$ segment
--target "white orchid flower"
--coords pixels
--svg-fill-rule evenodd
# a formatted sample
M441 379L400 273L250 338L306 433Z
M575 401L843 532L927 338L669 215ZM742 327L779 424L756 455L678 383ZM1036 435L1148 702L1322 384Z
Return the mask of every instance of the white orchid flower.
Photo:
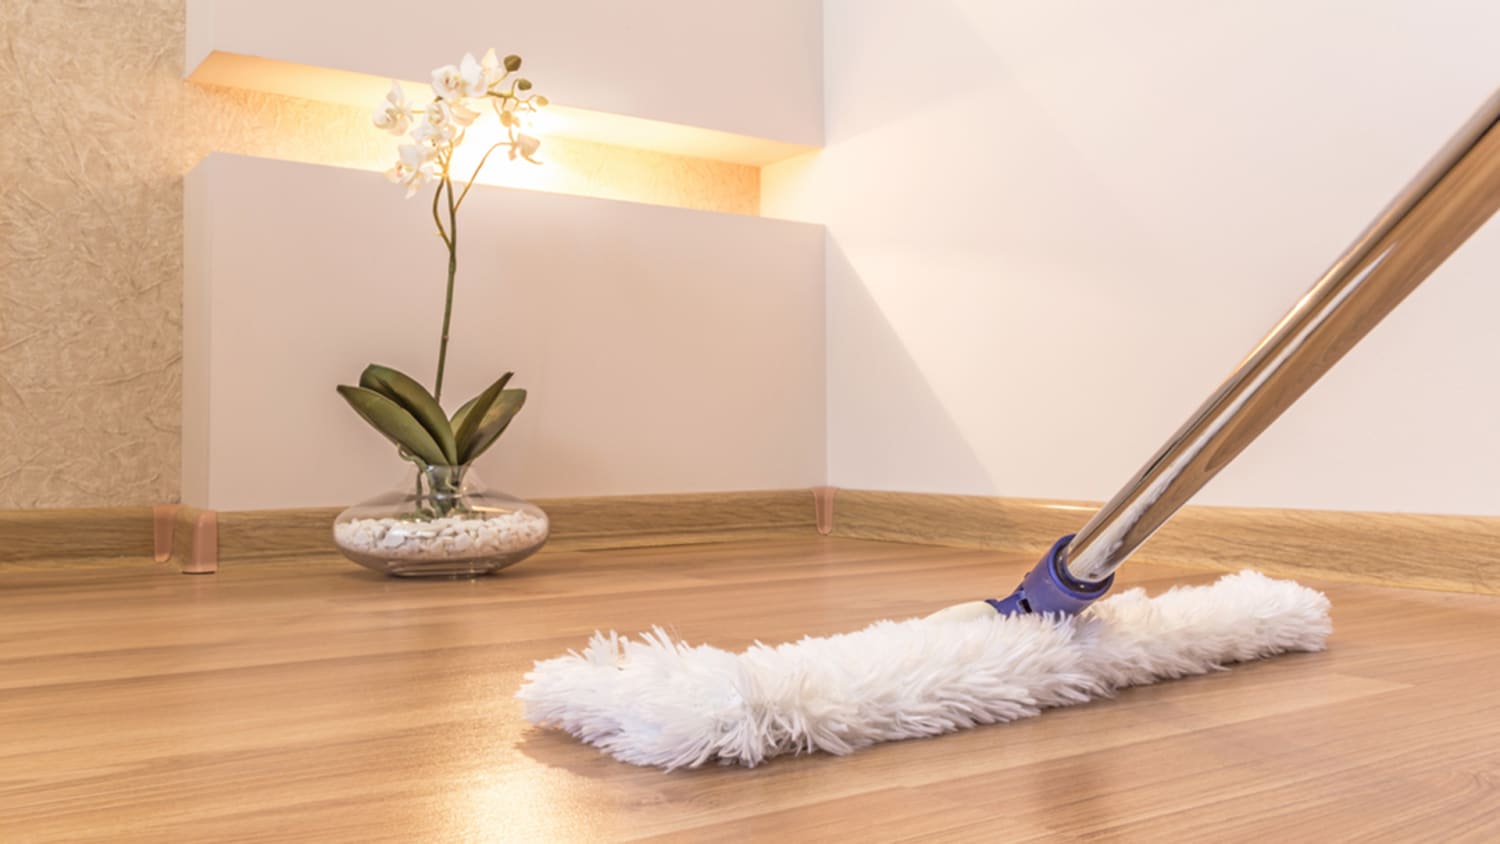
M427 120L434 126L440 128L453 125L454 121L450 103L445 100L437 100L430 104L426 111Z
M451 102L445 99L434 99L422 112L422 119L411 132L411 137L420 144L427 144L435 148L444 148L455 147L463 142L463 127L467 126L479 114L460 102Z
M393 81L390 91L386 94L386 102L391 105L405 110L410 111L411 107L399 82Z
M532 157L540 147L539 139L523 133L517 133L515 143L512 148L510 157L514 159L517 155L529 161L535 161Z
M498 58L494 48L490 48L479 62L483 73L483 78L486 90L502 79L506 73Z
M463 82L463 92L465 96L474 97L482 97L487 93L488 85L486 81L484 69L471 53L465 53L459 67L459 75Z
M398 136L406 133L414 117L411 105L407 101L399 83L393 82L391 89L383 103L373 114L372 121L377 128Z
M435 148L453 145L459 142L462 124L457 118L452 107L446 100L436 100L424 110L424 118L411 133L411 137L418 142Z
M428 120L424 120L412 130L410 137L419 144L429 148L436 149L451 146L457 139L458 128L455 124L435 125Z
M463 127L467 127L480 116L480 112L469 108L466 102L458 101L449 103L445 101L453 121Z
M512 55L500 57L492 47L479 59L467 52L458 63L432 70L433 99L427 103L409 101L400 85L393 82L384 102L371 116L375 126L398 136L407 135L399 144L399 160L385 173L391 181L405 186L408 198L435 179L451 185L449 170L458 147L464 142L469 127L477 121L486 103L479 98L500 97L489 104L497 113L506 139L499 142L508 148L509 159L523 158L533 163L541 141L522 132L522 111L534 111L536 106L546 105L544 98L515 95L514 90L530 90L530 82L502 94L496 90L501 81L520 69L521 57Z
M464 96L467 85L458 67L450 64L433 70L431 87L437 97L449 100L457 100Z
M398 149L401 163L409 168L416 169L429 168L434 165L435 151L431 148L424 145L410 144L403 144Z
M410 198L424 186L436 178L436 164L433 160L435 153L431 147L420 144L404 144L399 147L399 161L384 174L391 182L407 186L406 197Z
M410 125L410 117L390 106L384 106L372 113L372 123L376 128L398 136L406 133Z

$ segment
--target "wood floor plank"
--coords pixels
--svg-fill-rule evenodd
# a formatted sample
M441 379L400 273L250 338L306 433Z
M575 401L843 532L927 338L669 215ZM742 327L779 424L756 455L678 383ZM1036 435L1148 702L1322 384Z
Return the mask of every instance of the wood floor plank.
M782 758L756 769L718 768L664 774L619 763L565 736L525 725L512 695L533 661L576 647L598 626L635 632L660 623L684 638L732 647L837 632L1007 591L1031 561L1030 556L829 538L803 538L709 545L545 553L493 579L397 582L330 558L227 567L215 576L185 576L151 563L59 567L0 565L0 841L386 841L845 840L898 841L1496 840L1500 827L1500 599L1328 582L1336 629L1329 652L1288 657L1123 693L1119 697L1011 724L871 748L855 756ZM1133 564L1122 571L1122 588L1207 582L1214 574Z

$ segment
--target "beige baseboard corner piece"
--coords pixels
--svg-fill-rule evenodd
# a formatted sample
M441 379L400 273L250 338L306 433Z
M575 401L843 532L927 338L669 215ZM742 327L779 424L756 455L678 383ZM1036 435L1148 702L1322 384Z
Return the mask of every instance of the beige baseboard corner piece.
M170 558L176 560L180 571L185 574L212 574L218 571L219 547L218 512L185 506L175 508L175 515Z
M818 486L812 488L814 502L816 529L819 534L825 536L831 535L833 529L834 503L839 488L828 486Z
M1250 567L1273 574L1446 591L1500 594L1500 518L1492 517L1195 506L1185 508L1138 551L1142 561L1221 571ZM1094 503L841 489L838 495L833 536L1042 554L1059 537L1079 530L1099 507Z
M176 515L180 505L171 504L167 505L157 505L152 508L153 530L153 556L155 561L159 563L167 562L171 559L176 522Z

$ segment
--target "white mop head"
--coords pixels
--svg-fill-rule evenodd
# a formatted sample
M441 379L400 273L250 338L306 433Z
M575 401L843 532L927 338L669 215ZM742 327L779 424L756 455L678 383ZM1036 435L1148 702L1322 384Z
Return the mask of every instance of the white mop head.
M1112 695L1118 689L1210 671L1226 665L1293 651L1320 651L1331 630L1328 599L1318 591L1246 570L1202 587L1178 587L1151 599L1139 587L1102 600L1078 617L995 616L962 620L918 619L878 622L858 632L773 646L758 644L739 654L673 641L659 628L635 641L597 632L584 651L537 663L518 693L530 721L559 728L629 763L667 768L694 767L712 761L753 766L779 754L824 751L842 755L877 742L925 736L1032 716L1042 710Z

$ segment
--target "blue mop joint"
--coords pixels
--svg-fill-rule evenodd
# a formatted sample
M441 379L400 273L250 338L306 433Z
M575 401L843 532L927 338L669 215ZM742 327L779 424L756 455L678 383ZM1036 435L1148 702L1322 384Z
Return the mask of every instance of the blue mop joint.
M1114 574L1097 583L1085 583L1075 580L1067 572L1061 557L1075 536L1071 534L1060 538L1033 568L1024 577L1017 589L1010 595L1002 599L990 599L986 601L1002 615L1008 616L1022 614L1047 614L1076 615L1107 593L1114 581Z

